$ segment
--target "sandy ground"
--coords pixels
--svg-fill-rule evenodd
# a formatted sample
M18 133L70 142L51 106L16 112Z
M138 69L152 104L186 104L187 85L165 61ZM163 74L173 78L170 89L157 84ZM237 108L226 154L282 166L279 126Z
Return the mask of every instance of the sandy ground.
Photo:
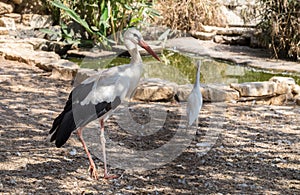
M122 124L118 122L122 117L122 113L111 117L106 124L108 144L115 143L128 151L119 155L125 158L121 161L126 170L110 165L110 173L119 174L120 178L108 181L103 179L95 180L91 179L87 171L88 161L75 135L61 148L55 148L54 143L49 143L46 139L53 120L62 109L72 87L70 81L52 79L50 74L26 64L0 59L0 114L0 193L9 194L148 194L300 194L300 109L296 106L271 106L248 103L205 103L199 117L199 125L190 139L191 143L173 160L151 170L137 171L143 168L140 159L133 160L129 156L130 151L146 151L141 158L150 159L153 165L160 165L159 156L156 163L147 155L147 151L152 151L170 142L181 128L184 117L184 105L175 105L168 103L153 103L131 102L129 106L131 117L140 124L146 124L151 120L150 111L166 114L166 118L161 129L153 134L133 136L127 131L121 129ZM103 163L100 156L96 150L93 154L100 175L103 175ZM120 160L118 156L114 157L113 149L108 149L108 154L115 158L108 158L112 163L114 159ZM144 161L145 169L150 167L149 162ZM182 146L177 142L174 151ZM133 164L127 163L126 158Z

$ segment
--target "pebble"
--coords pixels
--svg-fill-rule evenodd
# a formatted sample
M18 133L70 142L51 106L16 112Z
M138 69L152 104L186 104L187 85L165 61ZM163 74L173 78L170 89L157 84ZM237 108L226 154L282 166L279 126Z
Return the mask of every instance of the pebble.
M127 190L132 190L133 188L134 187L130 185L125 187Z
M243 184L238 184L238 187L244 188L249 186L245 183L241 183Z
M18 183L13 179L12 178L9 182L10 184L15 185Z
M64 159L69 162L72 162L73 160L68 158L65 156L64 155Z
M280 144L285 144L290 145L293 143L291 141L287 140L278 140L277 143Z
M186 184L186 179L184 178L182 179L178 179L178 183L180 183L186 185L187 183Z
M226 162L226 165L233 167L234 166L233 163L229 162Z
M211 143L205 142L201 142L203 143L197 143L196 146L199 147L207 147L211 146Z
M75 156L77 153L76 149L74 148L68 153L72 156Z

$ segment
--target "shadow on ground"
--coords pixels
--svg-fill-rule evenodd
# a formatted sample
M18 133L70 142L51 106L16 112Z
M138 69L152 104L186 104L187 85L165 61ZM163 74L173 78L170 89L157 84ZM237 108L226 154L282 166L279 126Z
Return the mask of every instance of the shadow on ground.
M70 82L50 78L49 74L28 65L1 59L0 76L0 141L1 145L0 154L0 193L77 194L181 194L213 194L217 193L244 194L254 193L263 194L300 194L300 165L299 120L300 112L298 107L253 105L245 103L233 104L223 104L211 103L205 104L199 116L199 126L189 146L172 161L158 168L141 172L131 171L110 167L111 172L122 176L117 179L109 181L101 179L97 181L90 179L87 169L88 161L74 135L63 148L55 148L53 143L49 143L46 139L53 120L63 107L71 88ZM147 150L160 147L169 141L175 134L176 126L183 116L179 106L167 104L168 116L163 131L157 132L152 136L132 136L117 125L117 116L112 117L107 123L107 138L123 144L127 147L142 150ZM146 123L149 119L147 108L157 103L140 103L134 102L132 108L132 116L142 123ZM103 164L100 159L94 156L100 176L103 174ZM69 154L74 148L78 152L74 155ZM213 145L207 145L207 140L212 141Z

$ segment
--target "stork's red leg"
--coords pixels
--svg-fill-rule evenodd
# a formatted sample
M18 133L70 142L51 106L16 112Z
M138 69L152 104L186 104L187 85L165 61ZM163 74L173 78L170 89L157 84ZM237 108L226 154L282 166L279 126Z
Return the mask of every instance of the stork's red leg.
M90 163L89 170L91 177L95 179L98 179L98 175L96 167L94 162L90 154L83 138L82 133L83 128L79 128L77 131L78 136L80 140L87 155Z
M103 156L104 166L104 179L110 179L117 178L117 176L115 175L109 175L107 169L106 154L106 150L105 145L106 141L104 135L104 123L103 119L100 119L100 132L101 130L100 139L102 147Z

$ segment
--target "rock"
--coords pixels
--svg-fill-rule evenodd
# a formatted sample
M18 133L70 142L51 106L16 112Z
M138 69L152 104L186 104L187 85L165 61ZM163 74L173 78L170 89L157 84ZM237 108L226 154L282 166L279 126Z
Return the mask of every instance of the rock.
M9 34L9 30L5 27L0 27L0 35L8 35Z
M46 44L47 40L41 38L37 38L31 37L32 38L28 38L22 39L16 42L25 43L27 43L32 45L34 50L40 49L40 47L44 44Z
M293 88L292 89L292 93L295 94L300 94L300 86L296 84L295 84Z
M194 31L190 31L190 34L194 37L198 39L205 40L212 40L216 35L216 31L212 32L204 32Z
M22 0L13 0L13 3L18 5L22 3Z
M52 17L49 15L30 14L23 14L22 17L22 21L21 21L23 25L28 26L29 26L34 29L39 28L47 28L51 26L52 26L53 22Z
M47 40L38 38L33 38L17 39L13 38L5 37L5 39L1 39L0 37L0 48L4 48L7 47L11 48L16 46L19 49L28 49L35 50L40 48L40 46L47 42ZM5 47L1 45L1 44L5 44ZM16 45L19 44L21 45L19 46Z
M59 25L54 25L56 26L51 26L49 27L49 31L53 32L50 34L46 34L46 37L45 35L46 39L47 39L51 41L60 41L62 39L62 35L61 28Z
M226 36L218 35L216 36L215 36L213 40L214 40L214 42L221 44L239 45L250 45L250 37L242 36Z
M174 83L155 78L151 78L153 79L145 79L139 84L133 97L135 99L145 101L171 101L176 93L177 85L178 84Z
M1 17L0 20L0 26L3 27L7 28L9 30L16 30L16 27L14 19L6 17Z
M209 84L207 85L202 85L200 86L204 88L201 88L200 87L203 98L204 101L208 101L215 102L225 101L238 100L239 98L239 92L231 88L227 85L221 85L223 84L218 85L214 84Z
M118 53L116 52L111 51L103 50L102 51L96 48L92 48L94 49L88 49L90 50L84 49L76 49L68 50L67 53L69 57L73 57L82 58L86 57L89 58L95 58L95 59L99 58L103 58L111 56L117 56Z
M287 94L282 94L271 98L270 100L270 104L273 105L282 105L286 103L288 99L287 96Z
M56 62L60 60L60 56L54 52L39 51L35 51L37 52L34 52L36 57L34 60L35 65L41 69L45 70L46 71L52 71L53 67L54 67Z
M270 77L269 81L276 83L275 93L279 95L282 94L291 93L292 91L292 90L296 84L294 79L290 77L285 77L275 76L271 78Z
M179 85L177 89L177 91L175 95L175 99L180 102L188 101L187 100L187 99L189 95L190 94L192 89L193 89L193 85L191 84L188 84L184 85Z
M266 81L264 82L248 82L239 84L235 83L230 84L230 88L231 87L237 90L240 94L240 96L245 97L249 97L268 96L273 96L275 93L275 89L276 87L274 82L270 82Z
M91 69L85 68L81 68L77 71L76 78L75 76L73 86L75 87L81 83L83 81L89 77L95 74L99 73L101 72Z
M76 64L67 60L61 59L60 60L47 64L45 64L51 67L52 67L52 77L55 78L63 79L68 80L72 80L76 75L79 68L80 67Z
M0 45L0 54L6 58L4 59L8 59L23 62L33 65L32 60L34 57L33 46L29 44L25 43L3 43L1 44Z
M75 156L77 153L76 149L74 148L73 147L69 153L71 156Z
M239 98L239 92L233 89L226 85L216 85L212 84L204 85L206 84L201 84L200 88L203 98L204 101L210 101L214 102L225 101L231 101L238 100ZM185 101L187 101L187 99L194 85L190 84L186 84L188 85L179 85L176 92L175 99L180 102Z
M275 88L275 93L278 95L284 94L288 93L292 91L292 87L287 84L288 83L282 82L284 83L276 83Z
M296 84L294 79L290 77L283 77L279 76L275 76L271 78L268 80L273 82L280 83L284 83L282 82L289 84L291 86L295 85Z
M51 15L45 15L33 14L30 21L30 26L33 28L47 28L51 26L52 26L53 22Z
M225 6L221 6L220 9L223 15L226 19L227 23L231 25L243 25L244 23L243 19L238 15L231 10L229 9Z
M14 5L9 3L5 3L0 1L0 15L6 14L8 13L12 13L14 9Z
M21 14L13 13L7 13L9 14L5 14L4 17L11 18L16 22L14 23L21 23L21 17L22 19Z
M4 56L7 59L24 62L30 65L34 65L46 71L52 71L53 77L70 80L74 78L79 68L80 67L76 64L67 60L60 59L59 55L53 52L39 51L35 51L32 44L26 43L22 43L16 42L18 43L6 43L0 44L0 54Z
M21 20L22 24L26 26L30 26L31 19L33 14L22 14L22 18L21 16L22 19Z

